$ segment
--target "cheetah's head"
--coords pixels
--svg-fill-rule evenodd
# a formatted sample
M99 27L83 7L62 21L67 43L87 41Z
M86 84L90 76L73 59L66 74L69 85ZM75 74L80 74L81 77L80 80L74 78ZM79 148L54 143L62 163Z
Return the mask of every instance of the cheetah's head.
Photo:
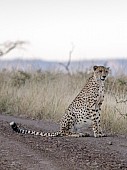
M93 68L94 72L94 76L95 76L97 81L102 80L100 81L104 81L108 75L109 71L109 67L99 66L94 66Z

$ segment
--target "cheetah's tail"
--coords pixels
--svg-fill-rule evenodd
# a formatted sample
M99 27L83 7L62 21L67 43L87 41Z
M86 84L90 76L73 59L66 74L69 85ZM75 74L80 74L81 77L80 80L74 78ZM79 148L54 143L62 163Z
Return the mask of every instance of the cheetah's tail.
M18 133L27 134L36 135L44 137L49 136L50 137L54 137L61 136L61 132L60 131L51 133L48 132L48 133L34 131L25 129L18 127L16 123L14 122L10 122L10 125L13 130L14 131Z

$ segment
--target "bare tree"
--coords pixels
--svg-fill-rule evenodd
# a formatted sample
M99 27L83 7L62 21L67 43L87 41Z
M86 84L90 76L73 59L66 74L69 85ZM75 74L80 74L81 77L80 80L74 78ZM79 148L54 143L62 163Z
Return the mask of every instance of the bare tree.
M75 47L73 43L70 45L72 45L71 50L69 52L69 58L67 63L66 64L62 63L58 63L63 66L68 73L70 75L71 75L70 70L70 66L72 57L72 53L73 53Z
M11 42L13 41L8 41L6 42L5 42L1 44L0 45L0 57L4 56L5 55L14 49L18 47L23 47L21 46L25 44L29 42L24 41L19 41Z

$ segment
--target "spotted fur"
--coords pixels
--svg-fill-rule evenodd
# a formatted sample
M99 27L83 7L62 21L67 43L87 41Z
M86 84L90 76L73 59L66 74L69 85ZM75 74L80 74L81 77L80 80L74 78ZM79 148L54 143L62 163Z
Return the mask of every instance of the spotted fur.
M77 137L82 136L86 136L87 134L83 133L85 134L78 133L78 129L86 124L87 124L91 123L93 128L94 136L95 137L100 137L105 136L100 125L100 116L101 106L104 100L104 84L105 80L107 77L110 69L103 66L94 66L93 69L93 74L88 80L86 84L77 96L72 102L67 109L66 108L65 114L62 119L60 125L60 131L52 133L34 132L36 131L26 130L18 127L16 123L15 122L11 122L10 124L13 130L19 133L23 133L26 134L26 133L43 136L75 136Z

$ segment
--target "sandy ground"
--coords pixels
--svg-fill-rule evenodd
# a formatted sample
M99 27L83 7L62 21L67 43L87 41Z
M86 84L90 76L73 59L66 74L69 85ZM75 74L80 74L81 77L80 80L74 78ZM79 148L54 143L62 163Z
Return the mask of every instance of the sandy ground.
M59 125L51 121L45 121L33 120L11 116L0 115L0 170L120 170L127 170L127 136L120 136L120 135L101 138L94 138L93 136L89 137L80 138L66 137L44 137L18 134L12 131L10 127L9 122L14 121L23 127L35 130L43 131L47 132L48 131L55 131L59 129Z

